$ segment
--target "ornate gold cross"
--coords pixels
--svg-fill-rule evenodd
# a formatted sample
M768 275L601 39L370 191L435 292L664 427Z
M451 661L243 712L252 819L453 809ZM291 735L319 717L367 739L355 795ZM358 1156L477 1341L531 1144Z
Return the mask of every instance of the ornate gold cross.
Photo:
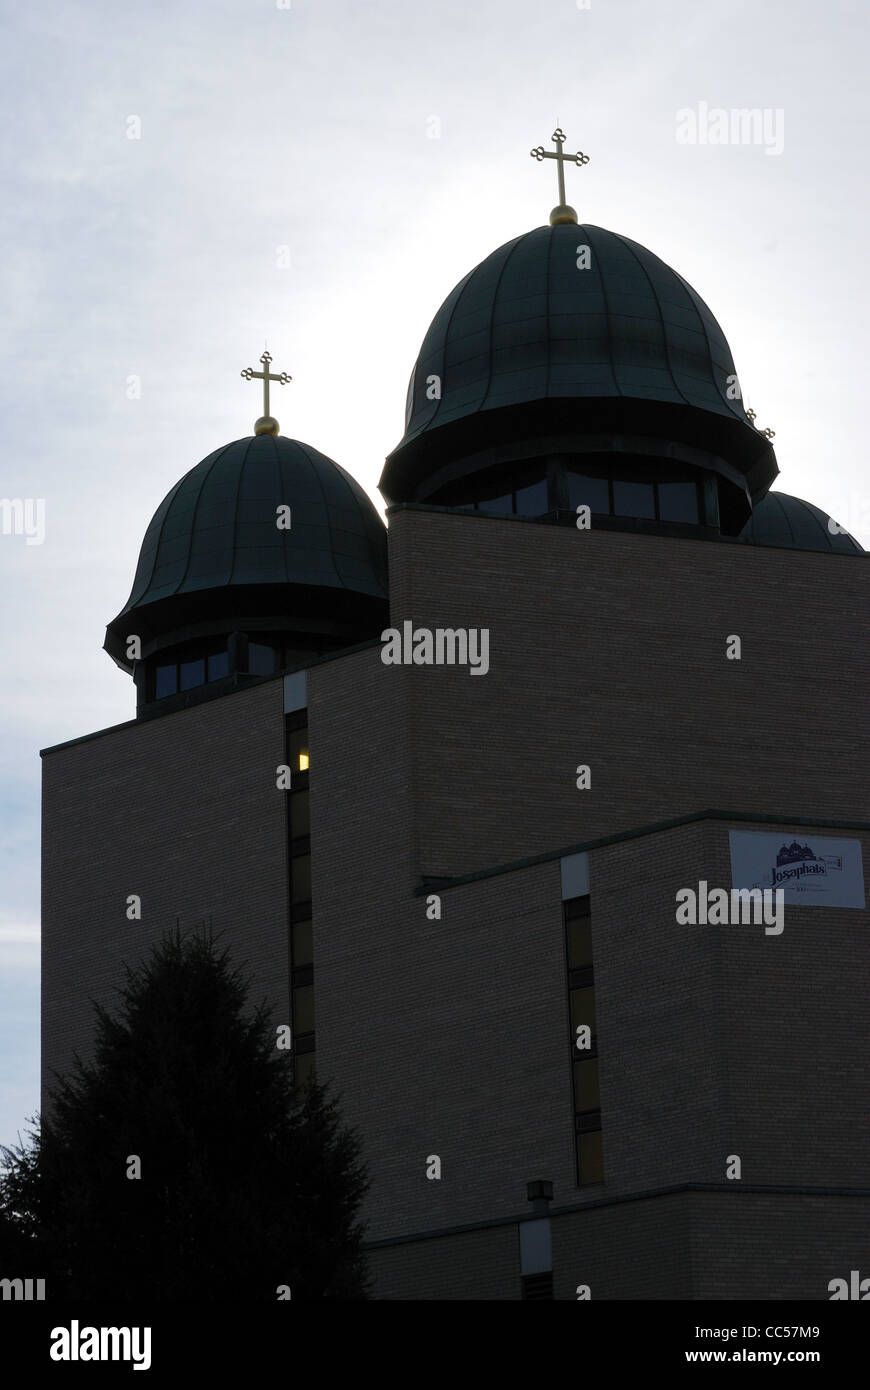
M264 434L278 435L279 429L278 422L270 414L270 397L269 390L270 382L281 384L288 384L292 379L289 373L271 374L269 368L272 358L268 351L264 352L259 360L263 366L263 371L256 371L250 367L242 370L241 375L246 380L258 379L263 381L264 401L264 407L263 416L256 421L254 428L255 435Z
M575 209L566 203L564 164L570 162L582 167L589 162L589 156L579 151L574 154L564 154L563 147L566 137L563 131L557 127L550 139L558 146L555 152L546 151L542 145L531 150L530 155L539 161L550 159L557 161L559 204L551 211L549 220L552 226L562 223L578 223L578 217Z

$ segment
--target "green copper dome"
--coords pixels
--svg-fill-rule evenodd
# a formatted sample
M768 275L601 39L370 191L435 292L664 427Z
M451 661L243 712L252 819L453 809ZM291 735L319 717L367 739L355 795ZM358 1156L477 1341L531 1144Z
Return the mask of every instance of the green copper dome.
M266 434L234 441L210 454L175 485L155 512L144 539L130 598L108 627L105 648L124 669L133 669L126 653L128 635L137 633L143 641L143 655L189 640L191 636L225 632L239 627L324 636L348 644L374 635L387 611L386 528L367 494L343 468L310 446L282 436ZM289 508L289 528L278 528L279 508Z
M755 508L749 521L740 533L740 539L749 544L845 554L864 554L863 547L848 533L840 529L825 512L803 499L777 491L769 493Z
M405 435L386 463L380 485L388 501L426 501L465 470L491 462L498 448L515 456L521 443L538 439L541 449L592 449L596 437L608 435L607 449L621 448L617 437L625 436L624 451L677 459L719 473L735 533L778 472L770 441L748 421L740 398L735 366L724 334L704 301L681 276L639 243L594 225L541 226L499 247L460 282L443 303L426 334L408 385Z

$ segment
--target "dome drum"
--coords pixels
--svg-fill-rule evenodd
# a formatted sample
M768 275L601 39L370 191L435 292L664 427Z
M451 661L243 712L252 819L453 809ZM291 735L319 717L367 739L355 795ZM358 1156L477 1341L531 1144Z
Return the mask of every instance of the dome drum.
M544 401L479 415L423 436L390 457L380 486L385 490L388 482L396 495L388 500L435 502L444 487L464 482L473 494L478 475L495 465L558 455L580 459L586 455L610 455L615 469L621 456L633 465L643 458L652 479L674 464L695 468L700 476L715 475L718 484L720 523L725 534L737 534L749 517L754 501L763 497L778 471L769 442L749 425L712 416L706 419L672 406L626 401L611 402Z
M141 638L142 658L146 660L166 649L215 636L225 636L234 631L280 631L289 636L324 635L345 646L360 640L360 630L380 628L388 616L388 603L383 595L350 594L340 590L310 586L294 586L291 605L285 592L276 592L276 586L253 585L174 596L136 609L123 624L120 615L107 631L105 648L121 668L132 671L133 663L126 655L127 637L134 633Z

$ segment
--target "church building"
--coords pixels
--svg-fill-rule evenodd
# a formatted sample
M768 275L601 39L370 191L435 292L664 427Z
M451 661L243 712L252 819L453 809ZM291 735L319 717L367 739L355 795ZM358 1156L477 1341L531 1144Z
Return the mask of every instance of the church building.
M380 476L387 521L341 464L279 431L268 393L288 378L261 357L264 410L251 435L225 444L180 476L145 532L130 597L106 628L105 650L135 685L135 718L44 751L43 1084L91 1046L92 998L111 1008L124 969L169 929L207 921L292 1033L295 1077L330 1080L345 1119L360 1132L372 1182L364 1215L374 1296L383 1299L828 1299L830 1281L870 1270L866 1030L870 945L862 856L870 847L868 571L864 549L812 503L771 488L779 472L771 436L745 408L727 339L699 293L651 251L618 233L580 222L564 193L565 135L552 136L560 197L547 222L502 244L464 277L436 312L410 376L404 432Z

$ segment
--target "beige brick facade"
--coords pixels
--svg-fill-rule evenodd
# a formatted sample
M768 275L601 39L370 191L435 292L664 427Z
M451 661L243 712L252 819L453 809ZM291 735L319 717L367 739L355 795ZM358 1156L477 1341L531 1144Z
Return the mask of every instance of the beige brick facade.
M784 934L767 937L760 927L676 926L674 893L703 879L730 888L728 828L829 834L870 843L867 564L863 558L493 519L417 507L395 510L389 527L392 622L490 629L490 673L474 678L465 668L384 666L378 645L320 662L308 670L317 1070L335 1081L347 1118L361 1130L373 1180L367 1215L378 1294L389 1298L519 1298L518 1218L527 1214L526 1181L554 1181L553 1226L555 1296L570 1299L581 1281L603 1298L826 1298L827 1281L867 1258L870 1070L865 1047L870 954L867 910L787 907ZM286 822L274 774L283 750L282 679L50 751L44 756L43 1043L45 1075L88 1047L91 996L110 1005L124 959L136 958L167 926L209 918L281 1018L288 1005ZM606 1182L591 1190L576 1187L559 852L622 835L589 851ZM423 878L483 875L441 889L442 919L427 919ZM142 895L143 922L125 920L128 894ZM730 1154L742 1159L743 1183L725 1182ZM577 765L591 766L592 789L576 789ZM725 659L729 636L742 638L742 660ZM426 1179L428 1156L441 1157L441 1181ZM550 855L540 864L483 874L528 858Z

